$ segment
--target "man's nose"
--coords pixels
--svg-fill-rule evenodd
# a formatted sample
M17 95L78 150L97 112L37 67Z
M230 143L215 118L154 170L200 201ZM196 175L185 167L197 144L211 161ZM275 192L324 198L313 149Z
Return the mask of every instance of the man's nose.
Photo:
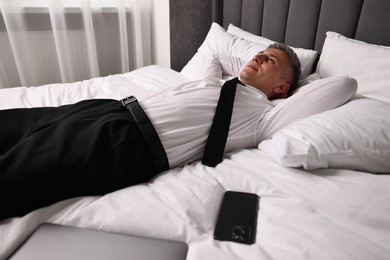
M258 54L254 56L254 60L255 62L260 64L264 62L264 60L265 62L267 58L266 55Z

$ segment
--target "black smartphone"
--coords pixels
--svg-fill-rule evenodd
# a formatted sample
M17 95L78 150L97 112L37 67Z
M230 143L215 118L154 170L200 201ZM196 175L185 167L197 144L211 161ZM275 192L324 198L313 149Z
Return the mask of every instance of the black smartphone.
M259 206L259 198L257 194L251 193L232 191L226 191L221 204L214 232L214 238L217 240L226 241L230 241L247 244L253 244L255 241L256 233L257 218Z

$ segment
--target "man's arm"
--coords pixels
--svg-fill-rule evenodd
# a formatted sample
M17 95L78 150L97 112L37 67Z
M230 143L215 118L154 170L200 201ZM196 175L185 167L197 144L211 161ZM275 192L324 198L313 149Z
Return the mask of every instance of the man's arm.
M264 120L260 135L260 140L271 138L274 133L286 126L294 122L302 119L308 116L326 111L337 107L345 103L355 95L357 90L357 81L349 76L336 76L315 81L300 88L298 92L274 107L271 111L267 113L263 119Z
M204 79L209 81L216 82L223 79L223 75L228 75L226 76L234 77L238 76L240 71L245 64L245 61L237 57L231 56L227 54L221 53L216 53L210 61L204 75Z

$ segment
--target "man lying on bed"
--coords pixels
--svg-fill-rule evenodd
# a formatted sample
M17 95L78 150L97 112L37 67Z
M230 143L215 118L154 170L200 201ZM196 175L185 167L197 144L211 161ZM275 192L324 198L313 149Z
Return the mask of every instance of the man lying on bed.
M139 102L158 135L151 143L144 140L143 135L130 113L119 101L101 99L85 100L72 105L56 107L21 109L12 109L0 111L0 209L0 219L23 215L35 209L72 197L88 195L100 195L128 186L146 182L162 171L189 163L201 158L222 85L210 79L216 74L228 74L228 66L224 63L228 58L220 61L213 60L204 81L192 82L151 94ZM323 79L302 87L298 92L276 106L270 100L277 98L285 98L296 89L300 72L300 65L296 54L284 44L275 44L256 54L239 73L239 80L246 85L237 84L234 106L225 152L246 148L254 148L264 139L271 137L278 129L312 114L319 113L339 106L347 101L355 94L357 87L356 81L346 76Z

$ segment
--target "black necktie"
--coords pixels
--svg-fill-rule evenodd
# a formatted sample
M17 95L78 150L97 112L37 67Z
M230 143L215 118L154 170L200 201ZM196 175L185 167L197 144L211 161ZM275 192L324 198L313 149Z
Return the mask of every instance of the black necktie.
M222 161L225 147L229 131L233 106L235 95L236 87L239 82L238 78L233 78L232 80L226 81L222 87L216 109L212 124L210 130L203 155L202 164L207 166L214 167Z

